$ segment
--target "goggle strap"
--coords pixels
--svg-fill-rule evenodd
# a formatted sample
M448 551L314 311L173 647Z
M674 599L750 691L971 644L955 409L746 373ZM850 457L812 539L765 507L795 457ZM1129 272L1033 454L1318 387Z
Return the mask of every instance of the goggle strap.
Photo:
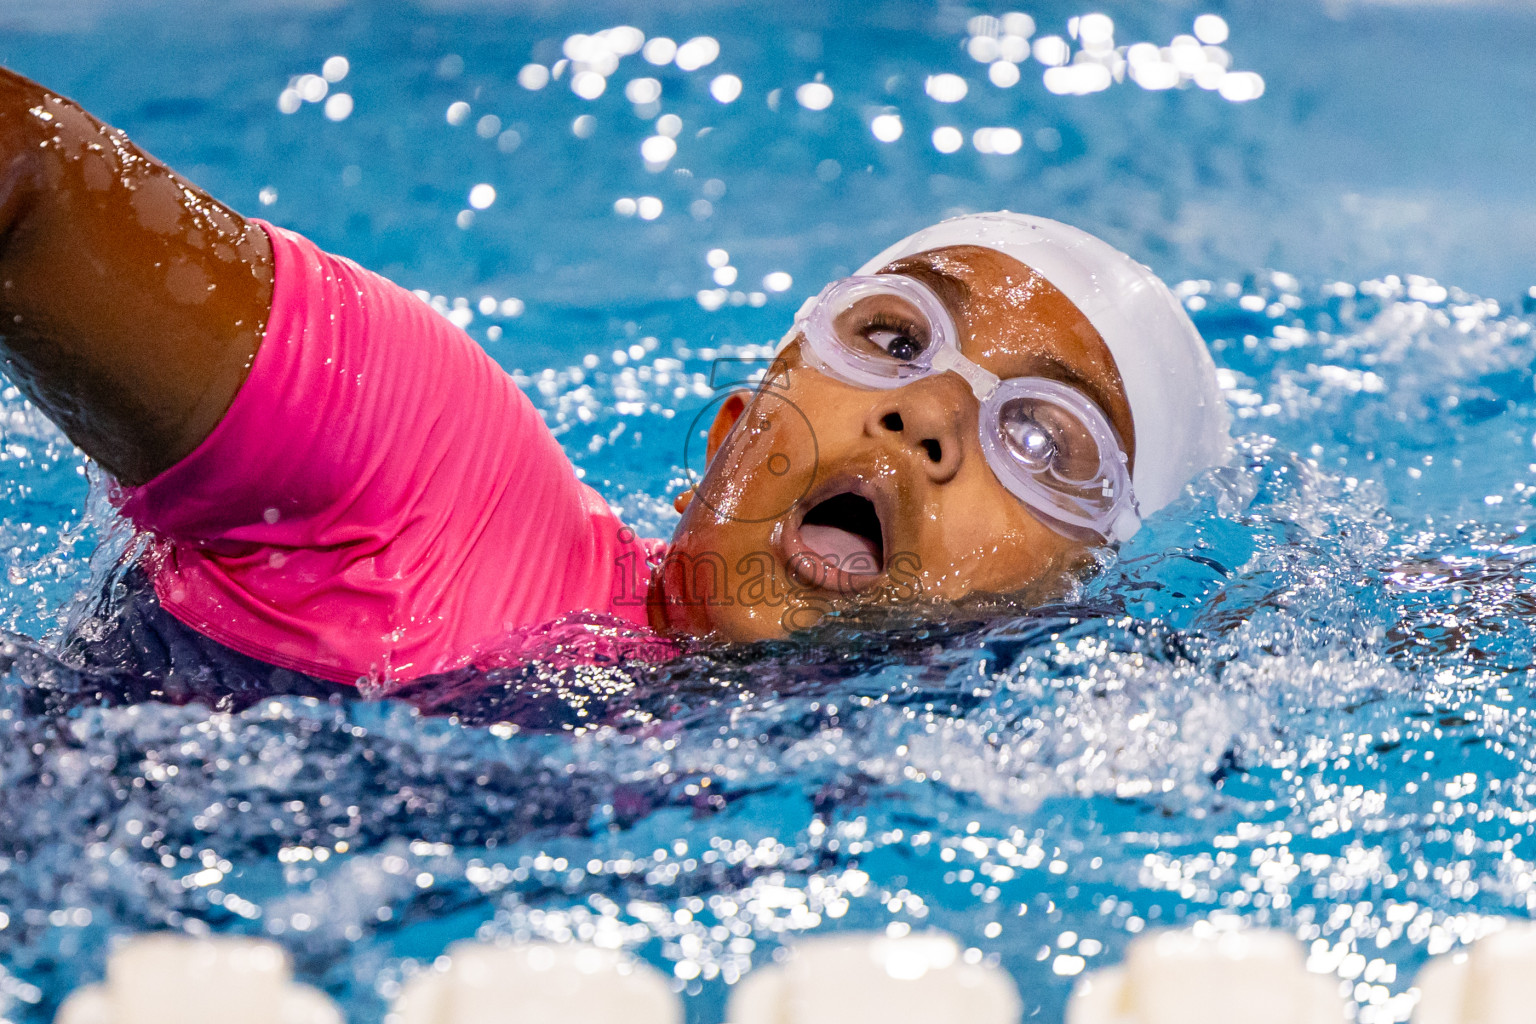
M809 319L812 312L828 289L824 288L821 293L808 297L797 311L794 317L794 323L797 328Z
M1120 509L1109 529L1103 534L1108 541L1118 543L1128 539L1138 531L1142 521L1133 497L1125 506Z
M937 349L929 365L940 372L953 371L967 381L978 402L984 401L996 391L1000 383L999 377L960 354L954 346L947 346Z

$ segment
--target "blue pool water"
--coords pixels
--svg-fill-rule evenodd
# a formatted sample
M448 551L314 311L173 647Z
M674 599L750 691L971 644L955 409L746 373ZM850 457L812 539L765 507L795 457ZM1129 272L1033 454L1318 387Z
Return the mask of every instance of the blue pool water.
M355 1022L378 1022L402 980L465 936L579 938L630 948L674 976L694 1024L719 1022L729 985L800 934L831 929L946 929L1018 980L1030 1019L1055 1020L1078 973L1113 961L1139 931L1212 916L1289 929L1372 1022L1407 1020L1413 971L1535 902L1536 718L1529 689L1536 645L1536 405L1533 387L1536 234L1534 14L1505 4L1033 4L1035 36L1067 35L1068 19L1101 10L1114 18L1116 42L1168 44L1208 10L1225 16L1232 69L1262 76L1264 95L1240 104L1201 87L1149 92L1128 81L1087 96L1052 93L1033 59L1003 88L964 50L971 17L1005 11L945 4L560 4L9 0L0 11L0 61L73 96L240 210L269 218L432 296L523 383L588 478L645 529L666 535L693 416L709 402L717 357L760 357L804 296L908 230L955 211L1008 207L1063 218L1118 243L1173 281L1214 350L1236 417L1240 457L1143 530L1071 603L995 621L869 632L853 624L794 645L697 651L661 667L528 671L423 684L413 698L324 704L287 697L230 715L195 706L92 707L86 681L49 653L123 546L81 456L12 389L0 394L0 618L12 636L0 699L0 985L15 1022L46 1022L63 993L99 976L112 936L153 927L269 935L293 950L301 974L340 999ZM572 36L619 26L718 42L718 57L692 72L625 55L592 100L572 93L573 68L537 91L518 84L525 64L553 65ZM676 149L664 168L647 169L640 146L672 131ZM965 98L941 104L924 87L941 73L965 79ZM653 77L662 89L653 109L626 99L625 84ZM349 68L319 97L316 76L339 54ZM740 78L740 97L722 104L710 88L721 74ZM895 114L901 137L877 139L874 119ZM934 148L942 127L958 128L958 152Z

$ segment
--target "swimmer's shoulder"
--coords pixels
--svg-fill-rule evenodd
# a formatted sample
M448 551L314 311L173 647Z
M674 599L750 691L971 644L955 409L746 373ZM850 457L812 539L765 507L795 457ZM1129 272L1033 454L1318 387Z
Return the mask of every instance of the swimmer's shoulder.
M273 275L272 256L266 233L69 100L16 73L0 68L0 316L7 327L0 344L9 376L83 449L123 483L142 483L174 464L199 445L219 422L244 381L263 334L270 305Z

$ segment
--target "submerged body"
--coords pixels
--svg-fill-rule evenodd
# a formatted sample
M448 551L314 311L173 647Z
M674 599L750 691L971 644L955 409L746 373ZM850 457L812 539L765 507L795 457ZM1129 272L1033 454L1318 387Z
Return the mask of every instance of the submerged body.
M865 270L876 294L915 290L929 296L927 320L875 306L851 310L831 343L870 347L891 373L890 384L849 382L794 336L756 393L727 399L709 433L710 468L698 491L679 498L684 514L670 547L639 540L576 474L524 396L472 341L402 289L289 233L240 218L66 100L8 72L0 80L0 337L13 379L122 485L120 509L153 536L144 566L162 608L202 634L263 662L335 682L409 678L450 668L562 615L595 612L680 635L759 640L810 626L838 605L957 599L976 592L1052 596L1093 561L1093 551L1169 500L1193 473L1219 459L1226 438L1209 357L1180 309L1150 272L1081 232L1030 252L1054 267L1052 280L1011 253L1020 232L1071 228L1000 214L975 231L942 230L934 245L885 254ZM1065 522L1051 491L1099 488L1095 475L1073 478L1074 415L1096 421L1097 465L1119 472L1101 483L1123 524ZM1045 447L999 454L978 414L989 394L1034 379L1053 398L1015 433ZM1189 387L1190 429L1167 431L1168 392ZM943 322L947 362L914 375L928 341ZM1173 322L1138 326L1116 309L1119 299ZM1178 356L1142 367L1135 335L1145 330L1147 353Z

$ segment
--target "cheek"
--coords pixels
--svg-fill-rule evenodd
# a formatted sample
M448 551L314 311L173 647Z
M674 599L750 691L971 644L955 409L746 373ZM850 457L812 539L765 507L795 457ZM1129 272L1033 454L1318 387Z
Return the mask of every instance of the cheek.
M967 481L962 489L948 489L927 508L919 552L925 584L932 596L956 598L972 590L1007 593L1058 577L1080 559L1083 547L1045 527L989 476Z
M722 523L765 524L784 516L811 486L819 457L814 426L801 405L786 395L765 391L757 395L709 467L706 480L696 496Z
M1005 592L1054 583L1081 563L1086 551L1080 543L1065 538L1036 523L1031 530L1011 534L998 544L996 552L982 562L977 585L978 589L996 592Z
M925 590L932 596L956 600L972 592L1008 595L1023 592L1040 593L1057 591L1082 563L1087 554L1081 546L1051 533L1042 527L1032 535L1014 532L979 541L967 550L952 553L947 570L925 575Z

